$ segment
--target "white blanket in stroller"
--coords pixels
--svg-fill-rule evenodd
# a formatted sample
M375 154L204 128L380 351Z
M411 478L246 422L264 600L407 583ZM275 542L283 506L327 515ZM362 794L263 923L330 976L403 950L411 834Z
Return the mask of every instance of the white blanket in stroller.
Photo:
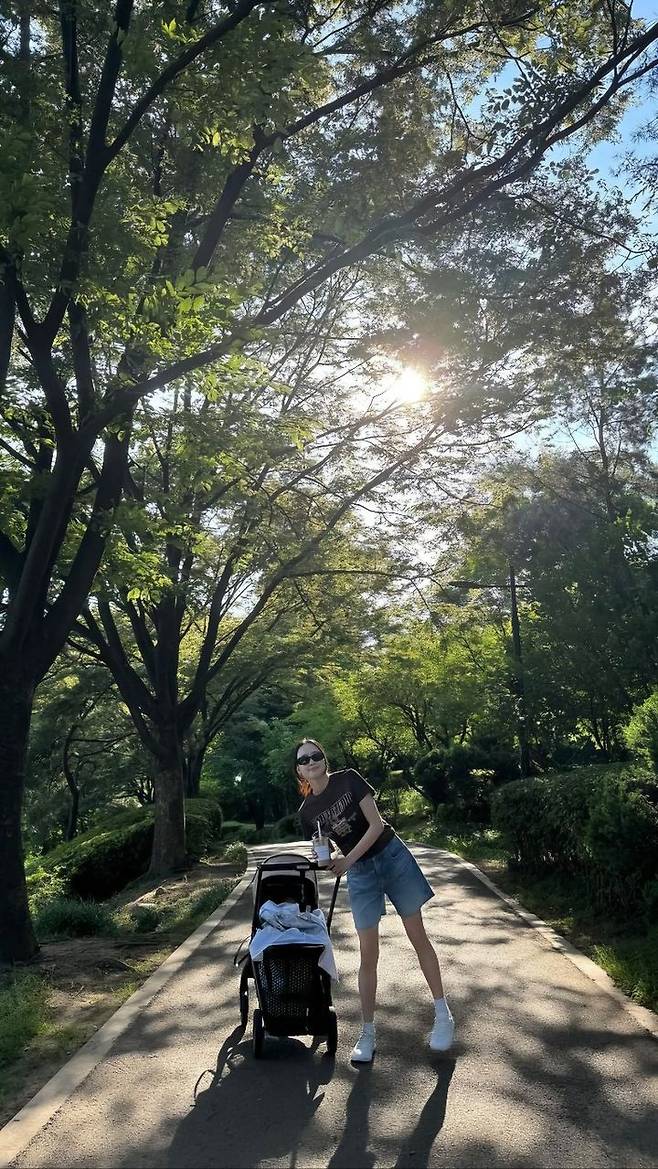
M323 951L319 959L319 966L327 972L333 980L338 981L338 977L331 940L327 929L324 912L320 909L302 911L297 903L287 903L279 904L272 901L267 901L260 907L259 916L263 926L255 932L249 947L249 952L253 961L259 961L265 949L272 945L289 944L319 944L323 946Z

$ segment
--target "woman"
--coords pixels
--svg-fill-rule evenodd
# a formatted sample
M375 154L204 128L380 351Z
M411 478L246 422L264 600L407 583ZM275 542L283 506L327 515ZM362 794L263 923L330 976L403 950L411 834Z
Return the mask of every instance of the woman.
M329 773L325 751L317 741L305 738L295 748L294 767L301 794L305 797L299 811L305 838L310 840L318 829L333 840L343 854L333 858L328 867L338 876L346 873L352 913L359 939L361 957L358 981L363 1020L362 1032L352 1052L352 1061L371 1062L376 1046L374 1017L379 949L379 919L385 911L385 894L391 900L401 917L406 932L417 954L421 969L435 1000L435 1021L427 1042L433 1051L446 1051L451 1046L454 1034L454 1021L444 995L438 958L424 928L421 908L434 894L411 852L381 816L375 803L373 788L353 768Z

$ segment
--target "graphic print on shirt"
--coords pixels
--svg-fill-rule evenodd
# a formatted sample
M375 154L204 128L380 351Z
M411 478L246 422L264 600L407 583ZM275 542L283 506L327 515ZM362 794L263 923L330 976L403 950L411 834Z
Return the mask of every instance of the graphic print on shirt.
M327 809L319 814L317 818L322 829L328 829L327 834L339 838L347 837L355 828L356 820L360 813L359 805L354 803L354 798L352 792L346 792Z

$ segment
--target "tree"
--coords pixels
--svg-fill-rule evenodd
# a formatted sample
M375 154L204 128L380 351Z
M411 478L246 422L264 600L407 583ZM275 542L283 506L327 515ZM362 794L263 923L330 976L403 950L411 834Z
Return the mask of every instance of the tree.
M33 851L50 849L63 838L70 839L80 829L88 828L97 815L105 813L112 804L135 798L141 803L152 802L152 791L145 758L128 715L106 670L70 651L66 651L47 675L38 691L32 724L27 765L25 810L26 840Z
M504 579L507 565L512 559L520 574L522 585L520 610L526 699L535 759L542 764L558 761L564 748L589 740L605 759L623 750L621 731L633 705L644 698L656 681L655 643L658 614L655 598L655 508L641 489L641 479L633 485L618 450L615 483L601 473L596 447L583 445L579 451L554 453L511 461L483 484L488 502L464 516L460 525L463 543L460 572L484 584ZM488 590L470 601L468 608L484 609L491 621L509 622L507 593Z
M338 393L331 380L308 377L308 352L303 350L292 371L281 370L277 377L254 361L226 376L222 393L202 399L190 388L166 410L145 412L132 437L130 498L119 512L116 535L110 542L106 569L78 627L113 674L146 750L152 755L156 802L152 871L157 873L184 864L184 770L191 781L201 773L204 751L232 713L286 658L284 630L305 599L296 572L321 569L329 557L337 564L357 565L359 550L348 551L352 531L346 519L356 502L371 498L381 484L397 474L399 481L418 446L438 428L433 420L399 436L390 409L349 410L351 390ZM259 651L238 681L228 665L254 624ZM374 433L386 451L362 468L360 444ZM318 344L322 338L317 328L310 339ZM279 645L267 637L273 629Z
M367 740L379 750L381 768L407 766L406 757L415 759L438 747L448 748L497 732L504 738L510 734L511 712L499 635L471 615L464 616L452 605L445 604L421 620L411 605L397 615L402 628L382 638L356 667L335 678L333 687L344 715L350 719L359 737L354 749L361 754Z
M26 748L34 690L60 651L93 583L124 483L134 410L145 396L242 348L333 275L414 234L432 236L505 187L520 183L548 150L580 130L655 64L650 53L658 28L640 29L621 6L584 23L547 5L538 11L452 11L428 2L409 11L368 4L351 6L342 25L327 11L244 0L224 9L187 3L163 23L159 9L118 0L111 11L88 0L72 0L56 15L47 9L2 10L4 98L0 125L3 165L0 234L0 391L3 397L4 528L1 545L3 595L0 847L0 948L3 961L30 958L36 945L27 909L20 831ZM481 136L454 129L474 77L480 82L500 71L501 39L506 53L533 54L533 75L518 80L501 119L499 97L484 105ZM453 112L450 135L436 133L432 113L446 102ZM419 127L409 143L394 131L399 119ZM422 101L427 112L423 120L409 119L410 106ZM422 158L426 184L416 180L428 133L432 149ZM455 98L444 91L447 70ZM549 51L537 45L549 33Z

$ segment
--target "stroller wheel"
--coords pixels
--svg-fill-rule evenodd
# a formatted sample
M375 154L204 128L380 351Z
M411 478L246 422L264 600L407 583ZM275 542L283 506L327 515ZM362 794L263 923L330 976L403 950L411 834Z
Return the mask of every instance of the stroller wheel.
M246 965L241 974L239 994L240 1018L242 1027L245 1028L247 1025L249 1013L248 971Z
M335 1055L337 1050L338 1038L337 1016L333 1007L330 1007L328 1014L327 1039L326 1038L327 1054L331 1055Z
M255 1058L259 1058L263 1055L264 1046L265 1032L261 1010L257 1008L254 1012L253 1021L253 1052Z

